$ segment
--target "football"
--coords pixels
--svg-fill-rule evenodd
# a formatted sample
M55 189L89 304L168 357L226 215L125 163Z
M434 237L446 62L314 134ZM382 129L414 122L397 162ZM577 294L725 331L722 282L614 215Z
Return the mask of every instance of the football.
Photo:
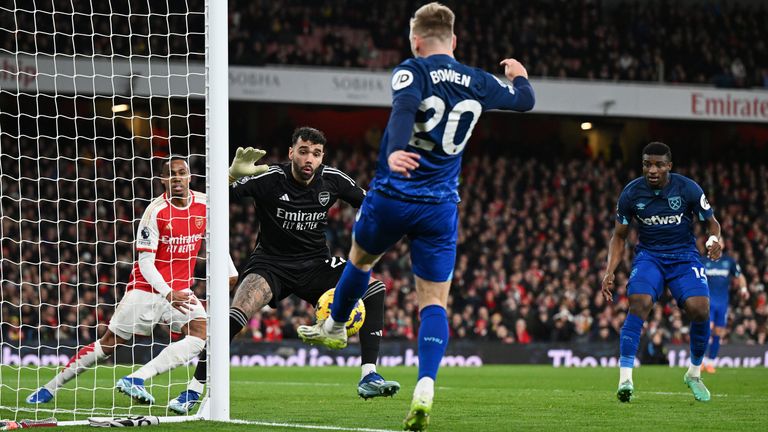
M347 334L349 336L356 334L360 329L364 322L366 313L363 301L362 300L358 300L350 315L349 319L346 324ZM324 293L319 299L315 308L315 315L317 320L322 320L326 319L330 316L331 306L333 302L335 288L332 288Z

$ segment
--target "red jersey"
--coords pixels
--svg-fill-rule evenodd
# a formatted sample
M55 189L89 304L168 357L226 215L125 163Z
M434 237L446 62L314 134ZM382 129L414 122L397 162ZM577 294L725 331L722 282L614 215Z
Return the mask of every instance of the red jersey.
M155 266L166 282L175 291L184 290L190 288L198 253L206 231L206 194L190 190L190 203L185 207L177 207L171 204L165 193L152 201L143 214L136 237L136 252L148 252L155 253ZM134 264L127 290L136 289L157 293L142 275L137 260Z

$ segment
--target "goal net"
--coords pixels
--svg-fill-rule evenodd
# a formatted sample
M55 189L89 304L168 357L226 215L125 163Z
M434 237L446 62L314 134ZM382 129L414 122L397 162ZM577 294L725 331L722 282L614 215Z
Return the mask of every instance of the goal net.
M0 0L0 285L0 418L13 419L56 417L60 421L81 421L90 416L169 415L166 404L184 389L194 370L187 365L149 380L147 388L157 401L151 406L141 405L115 390L115 382L151 359L172 340L168 326L159 325L149 337L137 337L116 349L114 354L61 387L49 403L27 404L26 398L53 378L83 348L102 336L124 292L137 255L134 243L138 222L152 200L165 191L159 179L162 162L171 153L188 157L192 175L190 189L207 192L206 107L207 0L158 1L153 0L27 1ZM192 287L199 299L206 299L206 262L204 253L197 263Z

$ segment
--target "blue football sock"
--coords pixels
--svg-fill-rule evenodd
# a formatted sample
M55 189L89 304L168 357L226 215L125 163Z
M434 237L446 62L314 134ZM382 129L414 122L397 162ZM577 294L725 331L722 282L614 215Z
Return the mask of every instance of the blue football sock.
M634 365L635 357L638 349L644 320L641 318L629 312L620 331L620 367L625 367L632 368Z
M430 305L420 310L420 319L421 321L418 336L418 347L419 369L418 378L429 377L435 381L439 366L447 348L449 333L448 321L446 311L442 306L436 305Z
M710 335L710 325L709 321L702 321L698 322L691 322L690 329L690 351L691 349L690 360L692 365L697 366L701 365L704 354L705 354Z
M716 335L713 335L711 343L709 347L709 353L708 357L711 359L715 359L717 356L719 352L720 344L720 336Z
M350 314L356 303L365 293L368 287L371 271L363 271L353 265L352 261L348 261L334 292L334 299L331 308L331 316L335 322L346 323L349 318Z

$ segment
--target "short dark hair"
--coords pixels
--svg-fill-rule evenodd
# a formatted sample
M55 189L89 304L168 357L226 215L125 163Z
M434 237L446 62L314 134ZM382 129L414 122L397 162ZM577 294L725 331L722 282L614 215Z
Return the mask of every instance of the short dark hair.
M162 164L161 171L161 175L166 176L170 174L170 165L172 161L176 160L180 160L184 162L188 167L189 163L186 156L178 154L171 154Z
M291 141L291 146L295 145L298 142L299 138L305 141L308 141L315 144L320 144L325 146L326 142L326 138L324 134L319 130L311 127L303 126L304 127L299 127L294 130Z
M642 154L645 155L652 155L667 156L668 161L672 161L672 156L670 147L664 143L659 141L651 142L644 147Z

